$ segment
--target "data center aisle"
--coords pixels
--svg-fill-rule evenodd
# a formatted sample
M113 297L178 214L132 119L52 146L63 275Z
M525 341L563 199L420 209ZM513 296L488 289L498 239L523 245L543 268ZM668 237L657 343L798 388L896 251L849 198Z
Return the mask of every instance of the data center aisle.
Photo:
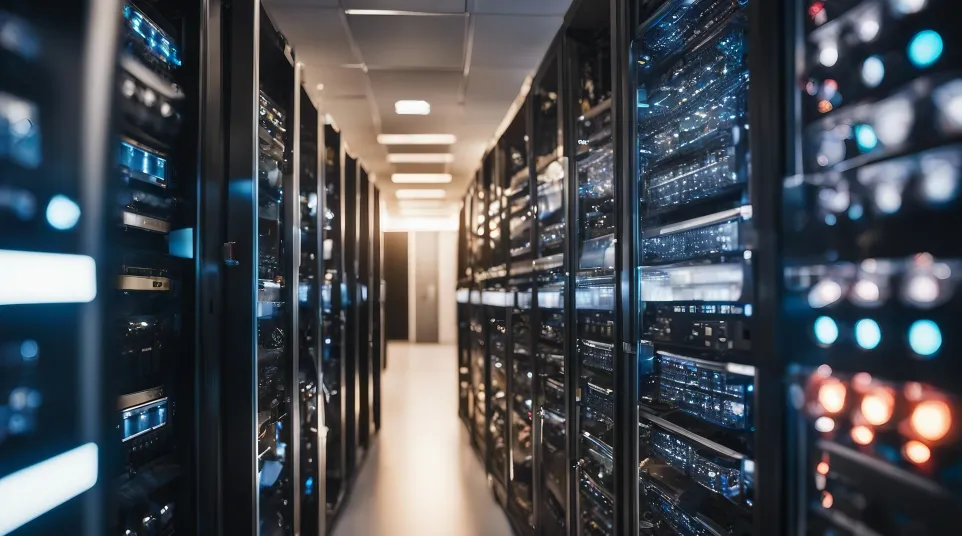
M457 415L457 390L450 388L452 379L457 377L456 346L391 343L388 347L389 368L382 382L382 426L375 444L358 477L345 510L336 524L333 536L507 536L511 534L510 525L487 485L482 465L470 447L468 434Z

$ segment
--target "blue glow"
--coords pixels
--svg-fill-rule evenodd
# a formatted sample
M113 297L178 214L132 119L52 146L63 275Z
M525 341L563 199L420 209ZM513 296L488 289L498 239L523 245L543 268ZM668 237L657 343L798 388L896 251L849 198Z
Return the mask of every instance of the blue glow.
M830 226L834 226L837 222L837 217L833 214L829 214L825 216L825 223Z
M935 30L923 30L915 35L908 46L908 55L910 60L916 67L923 68L930 66L936 62L941 57L944 47L942 38Z
M747 386L747 390L748 392L752 392L754 391L754 387L753 384L751 384Z
M746 304L744 308L744 313L746 317L751 317L753 314L753 308L752 304Z
M848 211L848 215L851 220L857 220L861 218L864 214L864 210L862 206L858 204L853 204Z
M36 341L32 340L26 340L21 343L20 349L21 357L25 360L29 361L35 359L38 354L38 345Z
M870 151L876 147L878 143L878 139L871 125L861 124L855 127L855 135L856 141L860 149L864 151Z
M866 86L873 88L878 86L883 81L885 72L885 67L880 57L876 56L872 56L863 61L861 72L862 79Z
M817 318L814 324L814 334L819 343L825 345L831 345L837 340L839 333L838 327L836 323L832 318L826 316L822 316Z
M930 320L918 320L911 325L908 332L908 341L912 351L919 355L928 357L933 355L940 349L942 342L942 337L941 332L937 324Z
M81 216L81 210L78 204L64 195L56 195L50 201L46 210L46 217L48 222L53 228L63 231L69 230L76 226Z
M871 350L877 347L881 340L881 331L879 325L874 320L868 319L861 319L855 325L855 336L857 344L861 347L867 350Z
M314 481L313 477L308 477L305 482L305 494L309 496L313 495Z

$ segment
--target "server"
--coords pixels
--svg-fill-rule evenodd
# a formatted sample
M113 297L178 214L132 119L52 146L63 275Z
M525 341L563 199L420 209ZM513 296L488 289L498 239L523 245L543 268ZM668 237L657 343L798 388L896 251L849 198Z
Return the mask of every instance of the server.
M960 221L959 187L962 81L959 77L961 43L950 22L955 8L948 2L930 1L795 2L786 17L798 31L795 45L799 84L790 88L791 109L783 211L784 299L780 305L790 379L790 494L788 516L792 534L949 534L958 529L962 491L955 475L959 465L960 370L956 359L960 298L957 292L960 248L958 239L944 230L957 228Z

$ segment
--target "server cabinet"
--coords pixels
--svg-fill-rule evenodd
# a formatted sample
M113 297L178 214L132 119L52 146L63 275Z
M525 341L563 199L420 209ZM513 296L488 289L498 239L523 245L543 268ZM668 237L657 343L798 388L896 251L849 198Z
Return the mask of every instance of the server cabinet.
M490 450L486 443L487 405L486 351L488 345L485 313L482 301L482 293L480 274L485 268L483 254L487 233L487 214L482 189L481 173L479 169L477 177L469 192L469 198L472 205L471 240L471 251L473 271L478 287L470 292L471 314L470 327L471 333L470 366L471 388L469 395L469 406L472 410L473 417L472 430L472 442L483 463L487 469L487 455Z
M299 260L296 243L300 237L300 199L297 189L300 170L293 162L299 121L294 112L299 93L291 53L257 0L233 2L226 11L228 40L226 67L230 84L228 95L228 142L227 231L225 286L225 358L221 370L224 404L223 490L225 505L237 505L224 515L225 534L287 534L300 532L301 518L296 506L299 502L300 404L294 400L299 391L298 372L300 343L297 339Z
M359 286L357 229L358 189L360 163L346 152L346 147L342 147L341 205L343 248L344 280L342 287L345 294L342 306L345 313L345 329L343 363L345 369L344 382L342 386L345 405L344 417L345 451L346 455L344 481L349 485L360 460L358 438L359 384L358 375L359 307L358 284Z
M348 297L346 291L343 253L344 249L342 228L343 216L342 194L343 182L342 150L339 131L327 123L324 127L323 224L322 249L324 280L321 290L323 324L322 329L323 344L322 355L322 388L324 399L325 426L328 431L326 446L326 477L325 482L328 518L329 522L339 510L346 492L348 470L347 463L347 398L345 393L348 370L346 364L346 306Z
M303 85L302 78L297 76L297 89L298 99L295 112L298 130L295 136L300 142L294 156L294 166L301 172L298 178L299 251L294 253L300 260L298 287L299 358L297 365L297 402L300 406L299 478L300 492L299 500L295 502L295 510L300 509L301 533L311 535L320 535L326 527L325 465L323 459L326 435L321 397L324 391L319 386L323 369L322 315L322 269L324 264L321 257L323 236L321 231L324 221L322 212L320 162L319 114ZM303 64L297 63L294 67L303 73Z
M217 297L209 278L202 280L200 273L216 274L220 261L211 254L217 250L221 198L202 186L223 187L219 177L223 169L216 155L222 142L216 121L222 110L209 97L220 88L219 52L209 46L220 34L219 20L211 15L219 6L177 1L126 3L122 9L123 33L118 75L120 121L115 160L119 172L107 186L110 199L110 270L116 275L107 299L106 352L113 357L117 395L116 412L110 419L118 431L121 466L113 480L117 511L110 530L117 533L191 532L216 526L217 505L205 500L205 510L195 506L200 490L211 492L218 479L213 471L199 472L200 463L215 459L217 444L213 433L199 428L211 423L210 411L216 408L215 393L204 394L197 388L213 379L212 367L220 357L213 333L201 335L199 327L212 321L210 309L199 304Z
M373 269L374 291L372 300L373 304L373 341L374 345L372 371L374 376L373 389L373 420L375 433L381 428L381 382L382 372L386 366L386 351L384 327L385 315L385 303L386 283L383 270L383 245L384 237L381 228L381 212L380 189L374 187L372 207L373 215Z
M619 235L633 237L621 252L632 287L622 319L632 322L624 335L638 355L627 375L637 374L635 411L637 459L622 489L637 500L637 514L624 510L618 521L619 529L651 534L755 534L756 365L766 366L767 359L753 347L755 288L752 190L766 176L752 171L749 130L748 51L765 45L749 39L748 9L741 2L667 2L635 2L634 10L618 10L639 24L631 24L630 44L619 42L618 65L630 65L628 86L632 90L619 103L631 112L632 123L617 131L616 147L630 148L619 165L628 172L621 192L630 227ZM778 435L777 426L765 432ZM631 445L628 438L618 446Z
M482 288L482 312L486 343L484 359L486 406L486 423L485 436L487 457L486 466L495 495L503 506L507 507L509 498L510 460L510 360L508 353L510 346L510 317L508 313L509 297L506 287L505 245L503 238L504 207L502 186L495 168L496 152L490 151L484 156L479 173L485 220L484 242L482 249L484 271L479 276Z
M117 466L114 462L120 440L112 430L118 419L107 372L114 359L103 351L104 298L113 291L113 270L105 255L105 233L111 215L105 207L110 176L112 93L122 4L111 1L74 2L55 10L35 2L13 1L0 8L0 68L0 317L0 534L104 534L112 523L107 506ZM63 92L62 87L77 87L83 90Z
M958 71L962 44L952 22L958 15L953 2L933 1L791 2L781 14L796 38L784 44L793 61L782 73L799 84L785 84L788 113L786 158L772 163L784 166L781 228L783 341L789 364L789 534L949 534L958 529L962 491L957 477L960 457L958 427L960 384L958 329L960 300L957 290L960 244L952 232L960 223L959 180L962 86Z
M358 421L358 457L359 463L369 448L374 429L373 410L374 385L373 352L373 302L374 292L373 255L373 207L372 183L367 171L362 166L358 186L357 236L358 256L358 312L359 316L358 331L358 384L356 413Z

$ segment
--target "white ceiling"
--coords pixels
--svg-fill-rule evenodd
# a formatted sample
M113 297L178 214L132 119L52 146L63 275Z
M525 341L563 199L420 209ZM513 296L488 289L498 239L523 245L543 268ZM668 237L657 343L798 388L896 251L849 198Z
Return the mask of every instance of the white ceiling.
M305 85L324 113L330 114L352 152L375 177L393 213L395 185L390 182L391 173L449 172L454 182L443 186L453 211L508 109L518 95L526 78L534 73L561 24L571 0L264 0L272 21L291 43L297 60L305 64ZM455 134L457 141L453 146L380 146L375 138L380 134ZM387 152L451 152L455 157L452 164L388 164ZM427 100L432 108L429 116L402 116L393 112L396 100ZM346 15L345 9L395 10L410 13L397 15ZM437 184L407 185L403 188L439 188Z

